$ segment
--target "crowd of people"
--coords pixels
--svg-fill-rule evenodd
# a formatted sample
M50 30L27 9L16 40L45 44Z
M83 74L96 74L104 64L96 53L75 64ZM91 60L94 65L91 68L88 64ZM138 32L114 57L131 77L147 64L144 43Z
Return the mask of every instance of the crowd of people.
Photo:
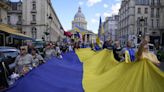
M118 41L113 42L112 40L105 41L104 43L100 45L96 43L91 43L91 44L87 46L79 41L75 42L66 42L68 43L62 42L58 42L54 43L50 42L44 46L43 51L44 55L40 55L39 51L33 45L27 46L29 45L21 46L20 49L20 54L16 57L15 62L16 67L15 68L15 73L13 74L17 74L20 76L18 77L26 75L28 72L34 68L36 68L40 65L44 63L53 56L58 57L56 58L62 59L62 53L73 51L76 49L90 47L95 51L104 49L108 49L113 51L114 57L117 61L121 62L125 61L126 55L127 52L129 57L129 60L130 62L139 61L144 58L148 59L156 65L158 66L160 63L157 58L155 54L149 52L148 45L149 40L145 37L141 43L137 52L133 47L131 41L128 41L126 47L123 48L120 44L120 42ZM7 80L3 80L5 81ZM5 83L7 82L3 82Z
M145 38L144 36L140 44L138 49L137 50L135 49L133 44L132 41L127 41L127 43L125 47L122 47L119 41L112 42L114 41L111 40L105 41L103 44L94 46L93 45L92 50L98 50L105 49L112 50L114 55L114 57L117 61L122 62L122 61L126 61L125 58L128 58L128 61L134 62L136 61L140 61L140 60L145 58L152 62L156 65L159 66L160 64L160 63L156 55L153 53L149 51L149 36L145 36ZM127 56L129 57L126 57Z
M14 61L15 68L13 74L10 70L8 65L4 65L3 66L0 62L0 68L4 68L4 66L5 66L5 69L1 69L3 70L7 69L7 73L9 70L11 73L6 75L6 71L2 71L2 76L0 76L0 82L1 80L0 86L2 86L2 88L7 87L12 84L10 80L14 80L18 78L19 77L24 76L30 71L35 68L36 68L47 61L52 57L57 57L58 59L62 59L62 53L64 53L72 51L76 48L81 48L79 47L77 42L74 43L70 42L65 43L63 42L59 43L61 42L52 43L54 42L47 42L49 43L45 44L43 48L41 48L43 52L43 54L42 55L38 48L33 44L26 44L22 46L19 47L21 48L18 48L20 52L18 56L15 59L15 63ZM2 54L0 53L0 55L4 55Z
M35 68L44 63L48 60L53 56L58 57L56 58L62 59L62 53L67 53L65 52L73 51L74 47L77 47L70 43L58 43L60 42L55 43L49 42L48 45L47 43L43 49L42 47L43 51L43 55L40 55L39 51L34 47L36 46L21 46L20 49L20 56L19 54L15 60L16 67L15 71L20 75L24 75L28 72L34 68ZM76 42L75 44L76 45Z

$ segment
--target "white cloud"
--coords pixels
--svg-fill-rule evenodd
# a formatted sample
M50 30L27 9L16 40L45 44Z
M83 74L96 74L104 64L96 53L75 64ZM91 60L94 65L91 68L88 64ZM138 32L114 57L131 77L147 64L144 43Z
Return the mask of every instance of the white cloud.
M112 16L112 13L108 11L106 12L104 12L103 15L105 17Z
M103 5L104 8L108 8L109 6L106 4Z
M120 7L120 3L115 3L117 4L113 4L111 7L111 11L107 11L102 14L104 15L102 16L107 17L118 14Z
M79 1L79 4L81 7L84 3L85 2Z
M120 2L123 0L116 0L114 1Z
M92 18L91 21L94 25L95 24L99 22L97 19Z
M112 14L118 14L120 7L121 4L119 3L115 3L117 4L112 5L111 10L112 10Z
M87 5L89 6L93 6L93 5L98 3L102 1L103 0L87 0Z
M100 13L96 13L95 15L96 17L100 17L102 15Z

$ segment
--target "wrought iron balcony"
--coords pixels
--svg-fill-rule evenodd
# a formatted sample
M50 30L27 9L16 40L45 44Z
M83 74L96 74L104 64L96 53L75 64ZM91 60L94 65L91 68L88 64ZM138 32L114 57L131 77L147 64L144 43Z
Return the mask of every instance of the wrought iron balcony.
M150 3L150 6L153 7L161 7L163 5L160 3Z
M9 14L12 13L22 14L22 11L20 10L9 10L8 12Z
M31 12L32 13L37 13L37 10L36 9L32 9Z
M36 24L36 21L32 20L31 23L32 24Z
M17 24L18 25L22 25L22 21L18 21Z

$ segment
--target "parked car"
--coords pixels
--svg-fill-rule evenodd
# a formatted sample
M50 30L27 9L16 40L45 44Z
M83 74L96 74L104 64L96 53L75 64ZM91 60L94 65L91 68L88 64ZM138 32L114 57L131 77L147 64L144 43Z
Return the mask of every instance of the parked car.
M15 67L15 62L14 64L15 58L19 55L20 51L19 50L13 47L0 47L0 53L4 54L2 55L1 55L0 59L1 57L0 61L1 63L3 59L3 63L4 61L6 65L7 64L6 66L8 66L11 72L13 71ZM2 56L3 56L3 57L2 58Z

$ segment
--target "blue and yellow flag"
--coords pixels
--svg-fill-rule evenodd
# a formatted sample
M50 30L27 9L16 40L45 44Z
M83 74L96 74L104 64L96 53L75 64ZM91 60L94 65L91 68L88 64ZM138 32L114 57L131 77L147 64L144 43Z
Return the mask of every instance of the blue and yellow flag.
M99 26L98 35L100 38L103 34L104 36L104 30L102 20L100 16Z
M3 92L164 92L164 72L162 71L151 62L147 59L145 58L140 61L138 61L130 63L123 62L119 62L114 59L113 51L108 50L106 49L96 52L90 49L90 48L86 48L84 49L80 49L75 52L69 52L62 54L63 58L59 59L55 57L50 58L47 62L39 67L35 68L25 76L20 78L12 87Z
M98 35L96 39L96 43L101 47L101 42L99 41L103 40L101 38L103 37L104 33L104 31L101 18L100 16L99 26Z

